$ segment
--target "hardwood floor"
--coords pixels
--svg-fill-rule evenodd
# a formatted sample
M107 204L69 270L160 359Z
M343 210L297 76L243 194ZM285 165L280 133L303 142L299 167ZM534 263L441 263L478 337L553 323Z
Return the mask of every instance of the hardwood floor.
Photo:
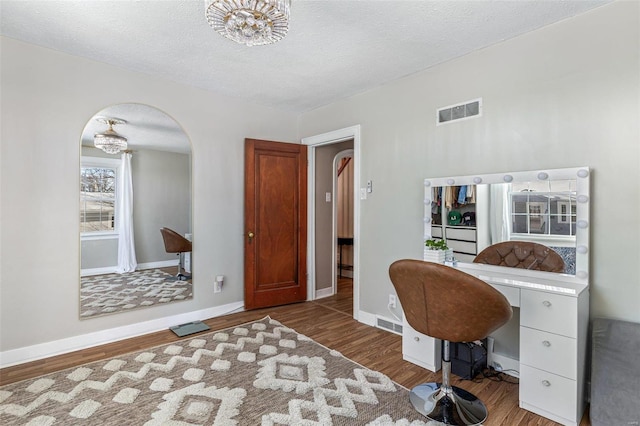
M432 373L402 359L401 337L383 330L371 327L354 320L352 316L352 289L351 280L341 278L338 283L338 294L315 301L238 313L210 319L204 321L213 330L225 328L269 316L324 345L339 351L345 356L369 368L382 372L396 382L410 389L421 383L441 380L441 373ZM6 368L0 370L0 384L7 384L91 362L180 340L173 332L167 330L122 341ZM518 385L504 381L495 381L487 379L472 381L464 380L454 377L452 384L472 392L487 405L489 416L484 425L531 425L550 426L556 423L522 409L518 408ZM591 425L586 413L579 426Z

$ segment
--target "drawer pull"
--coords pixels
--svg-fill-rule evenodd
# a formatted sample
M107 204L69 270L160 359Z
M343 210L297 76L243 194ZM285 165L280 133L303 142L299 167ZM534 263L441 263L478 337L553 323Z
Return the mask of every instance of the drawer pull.
M420 338L416 336L415 338L414 336L414 340L417 342L419 342Z
M548 347L552 346L551 345L551 343L547 340L545 340L542 342L543 346Z
M549 307L551 306L551 302L547 300L546 300L542 302L545 307Z
M548 380L544 380L541 382L543 386L548 387L552 386L551 385L551 384Z

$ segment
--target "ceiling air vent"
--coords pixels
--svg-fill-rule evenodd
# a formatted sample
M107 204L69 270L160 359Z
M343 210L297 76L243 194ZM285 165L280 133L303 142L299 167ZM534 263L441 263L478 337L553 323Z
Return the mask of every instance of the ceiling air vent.
M464 119L480 116L482 115L482 98L481 98L455 105L445 107L437 110L437 125L443 124Z

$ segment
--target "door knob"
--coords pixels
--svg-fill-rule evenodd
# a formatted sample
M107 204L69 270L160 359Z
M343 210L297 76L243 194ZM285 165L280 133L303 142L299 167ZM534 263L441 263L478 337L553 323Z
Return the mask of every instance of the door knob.
M250 240L254 238L254 233L250 231L248 234L248 236Z

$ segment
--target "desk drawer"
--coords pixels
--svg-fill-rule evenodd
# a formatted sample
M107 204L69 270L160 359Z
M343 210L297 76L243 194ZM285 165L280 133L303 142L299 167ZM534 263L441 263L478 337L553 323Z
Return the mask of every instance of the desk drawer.
M440 340L425 335L414 330L405 320L403 324L402 347L403 359L413 363L434 372L438 371L441 367L441 345Z
M493 287L505 296L509 302L512 307L520 307L520 289L515 287L507 286L496 284L488 283Z
M580 419L576 421L577 413L577 382L572 380L521 364L520 367L520 384L519 389L520 401L542 409L553 414L573 421L577 423Z
M468 241L475 242L476 240L476 229L460 228L456 228L446 227L446 235L447 239L451 239Z
M476 242L470 242L462 241L447 239L447 246L456 252L460 252L472 254L476 254Z
M562 335L568 337L577 338L577 298L537 291L521 289L521 325L527 327Z
M520 327L520 363L553 373L576 381L577 368L576 366L577 358L577 343L576 339L570 338L525 327Z

